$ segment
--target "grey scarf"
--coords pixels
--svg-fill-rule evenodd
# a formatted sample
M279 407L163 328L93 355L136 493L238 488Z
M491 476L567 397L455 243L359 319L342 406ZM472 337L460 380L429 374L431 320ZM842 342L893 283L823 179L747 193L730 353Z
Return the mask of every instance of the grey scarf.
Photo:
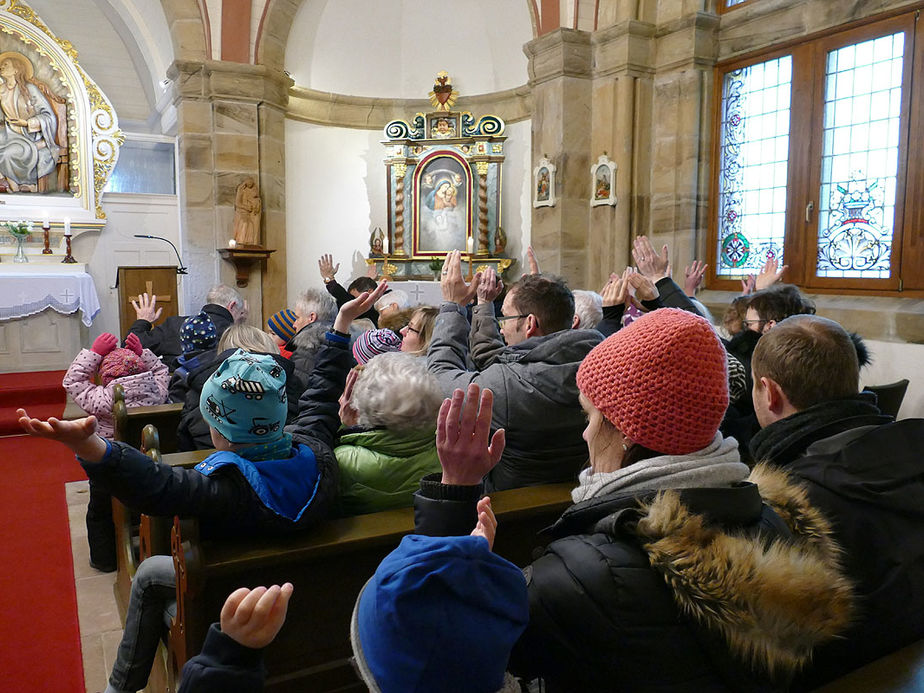
M724 438L718 431L712 442L701 450L686 455L664 455L643 460L628 467L611 472L594 473L588 467L579 474L579 486L572 490L572 499L576 503L592 498L617 492L626 493L683 488L720 487L743 481L749 474L748 466L740 461L737 441L733 438Z

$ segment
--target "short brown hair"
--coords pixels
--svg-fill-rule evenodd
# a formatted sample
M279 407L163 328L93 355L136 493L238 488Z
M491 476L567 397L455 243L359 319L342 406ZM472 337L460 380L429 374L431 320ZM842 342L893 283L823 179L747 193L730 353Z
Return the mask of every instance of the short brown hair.
M751 295L747 303L747 308L754 308L761 320L779 322L792 315L807 314L815 314L815 306L813 302L802 294L795 285L778 283L767 288L756 292Z
M571 328L575 311L573 294L563 279L555 276L526 274L511 289L512 296L511 301L522 315L534 315L538 321L541 334L546 335Z
M848 333L837 322L817 316L800 315L786 318L759 339L752 356L751 365L755 384L764 376L778 383L792 405L800 411L824 401L855 397L859 390L859 367L856 348Z

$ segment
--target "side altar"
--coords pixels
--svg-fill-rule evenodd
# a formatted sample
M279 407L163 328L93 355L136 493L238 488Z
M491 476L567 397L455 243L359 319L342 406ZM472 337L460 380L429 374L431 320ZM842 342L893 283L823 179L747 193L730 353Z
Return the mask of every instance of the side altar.
M430 95L434 112L416 114L410 121L394 120L385 125L384 135L388 209L388 232L377 229L371 234L368 265L376 265L381 274L397 280L430 278L439 271L439 263L450 250L460 250L471 273L490 266L502 274L514 261L505 256L506 236L500 225L501 207L502 164L504 160L505 122L497 116L485 115L477 119L470 112L451 110L458 96L447 73L439 72Z

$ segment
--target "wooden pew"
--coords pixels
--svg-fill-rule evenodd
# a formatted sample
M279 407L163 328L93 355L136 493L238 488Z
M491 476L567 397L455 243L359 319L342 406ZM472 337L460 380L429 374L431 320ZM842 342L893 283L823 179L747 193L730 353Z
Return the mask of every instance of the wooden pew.
M870 663L818 689L816 693L853 693L860 691L867 693L916 693L924 690L924 639Z
M159 449L162 454L177 451L177 431L183 406L182 403L171 403L153 406L129 407L125 406L124 389L119 383L113 386L114 395L113 414L115 440L125 442L140 449L142 442L141 435L145 426L149 424L155 426L159 434Z
M169 637L170 676L176 678L185 661L199 652L210 624L218 619L222 603L233 590L241 586L292 582L295 588L286 623L275 642L266 649L267 693L294 691L365 691L350 666L349 624L356 596L381 561L414 526L412 507L332 520L306 534L286 537L233 540L200 540L197 522L175 519L172 550L177 571L177 613ZM502 491L491 495L499 525L495 551L522 567L529 563L538 544L537 531L552 524L571 503L571 483Z

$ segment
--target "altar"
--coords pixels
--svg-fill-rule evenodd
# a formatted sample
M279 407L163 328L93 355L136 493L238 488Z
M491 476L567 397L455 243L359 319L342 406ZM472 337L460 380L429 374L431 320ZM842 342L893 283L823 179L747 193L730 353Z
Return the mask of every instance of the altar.
M85 264L37 263L26 264L0 263L0 372L11 372L66 369L88 338L88 329L101 308L93 278L86 272Z

